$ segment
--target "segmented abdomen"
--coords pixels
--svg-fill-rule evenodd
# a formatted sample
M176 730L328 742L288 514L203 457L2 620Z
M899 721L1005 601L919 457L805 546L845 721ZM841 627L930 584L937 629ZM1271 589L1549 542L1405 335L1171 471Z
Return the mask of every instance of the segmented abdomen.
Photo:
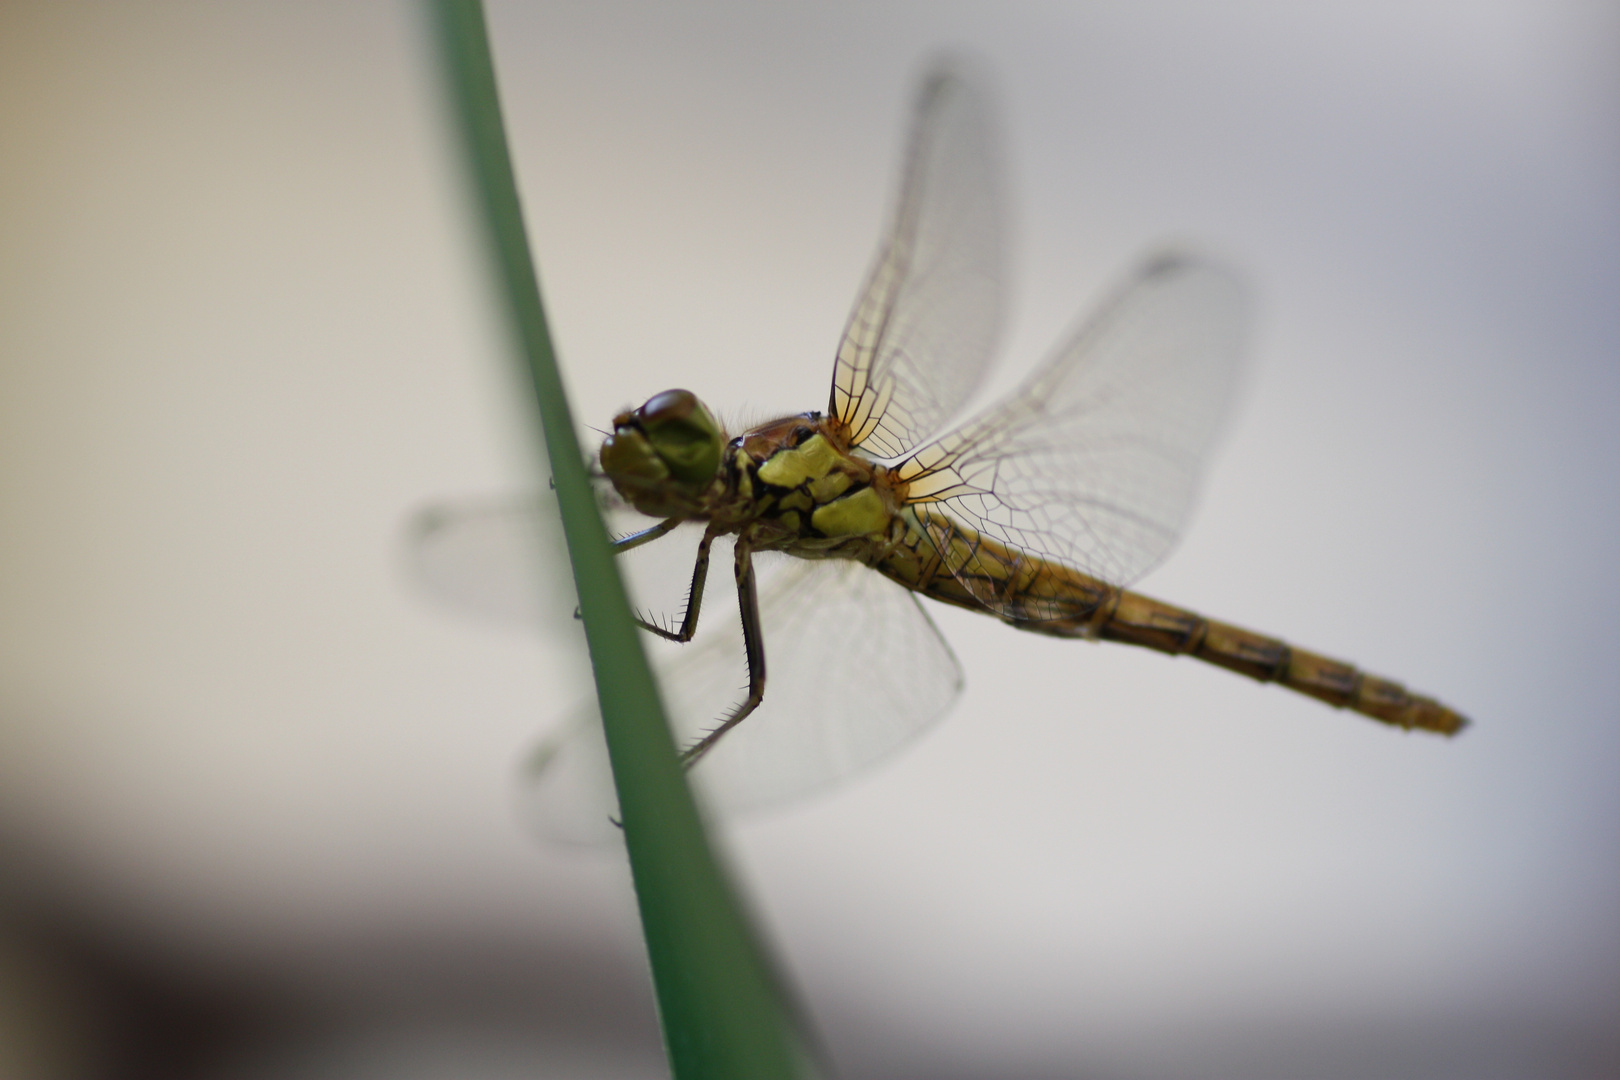
M879 569L902 584L947 603L995 614L1019 629L1056 636L1116 641L1175 655L1187 655L1263 682L1271 682L1391 725L1454 734L1467 725L1466 718L1432 698L1408 692L1400 683L1363 673L1354 666L1294 647L1281 640L1247 631L1129 591L1117 589L1080 572L992 541L927 507L907 507L901 512L908 532Z
M1293 647L1285 642L1207 618L1136 593L1120 591L1097 635L1101 639L1138 645L1175 655L1188 655L1263 682L1276 682L1293 690L1394 726L1430 730L1451 736L1468 724L1464 717L1430 697L1411 693L1400 683L1361 672L1356 666Z

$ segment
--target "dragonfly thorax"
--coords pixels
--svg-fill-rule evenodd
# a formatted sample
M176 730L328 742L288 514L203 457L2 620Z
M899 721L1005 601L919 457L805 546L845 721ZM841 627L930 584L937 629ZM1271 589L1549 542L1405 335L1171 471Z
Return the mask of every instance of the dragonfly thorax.
M732 440L727 449L728 505L725 511L756 550L780 550L808 558L839 557L875 562L890 545L902 493L895 488L886 469L850 448L847 428L840 419L812 411L763 424Z
M707 520L715 531L744 534L753 550L782 550L810 558L834 556L874 562L891 547L902 495L883 468L850 448L848 429L841 420L815 411L771 420L729 440L707 407L691 392L677 389L656 395L639 408L620 413L600 452L601 466L620 494L643 514L666 519Z

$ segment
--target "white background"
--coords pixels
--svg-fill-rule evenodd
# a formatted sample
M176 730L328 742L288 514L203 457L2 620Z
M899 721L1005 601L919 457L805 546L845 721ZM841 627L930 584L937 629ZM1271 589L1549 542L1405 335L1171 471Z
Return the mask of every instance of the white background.
M725 830L736 870L849 1076L1583 1077L1620 1068L1620 813L1615 637L1620 378L1620 13L1612 3L1315 5L494 4L490 14L509 126L559 351L582 425L679 384L736 418L823 407L832 352L886 212L916 71L940 47L970 47L998 79L1016 234L1005 386L1150 244L1185 237L1243 267L1261 299L1247 384L1191 534L1144 591L1359 663L1446 699L1477 724L1457 741L1403 734L1188 661L1028 636L962 611L937 612L970 680L954 714L905 757L825 799ZM211 1076L659 1075L629 880L616 859L537 849L513 822L515 763L578 684L577 658L556 644L442 613L414 594L400 566L405 516L438 497L526 490L542 475L460 191L423 20L410 5L9 5L0 14L0 830L19 917L8 953L50 967L34 912L155 979L321 1019L222 1050Z

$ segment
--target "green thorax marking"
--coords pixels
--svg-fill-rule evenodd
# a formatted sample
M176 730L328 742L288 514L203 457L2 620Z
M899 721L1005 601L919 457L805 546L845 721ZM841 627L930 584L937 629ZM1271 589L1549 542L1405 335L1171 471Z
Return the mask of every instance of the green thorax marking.
M891 516L876 490L870 486L822 505L811 514L811 525L826 536L843 536L881 534L887 531Z
M838 462L839 454L821 434L816 434L797 447L780 450L759 466L757 474L759 479L775 486L795 488L809 480L818 480L827 476Z
M822 434L817 432L797 446L778 449L757 467L754 478L764 484L789 490L775 498L771 511L779 523L795 531L810 529L826 538L887 535L893 515L879 491L870 486L870 468L842 453Z

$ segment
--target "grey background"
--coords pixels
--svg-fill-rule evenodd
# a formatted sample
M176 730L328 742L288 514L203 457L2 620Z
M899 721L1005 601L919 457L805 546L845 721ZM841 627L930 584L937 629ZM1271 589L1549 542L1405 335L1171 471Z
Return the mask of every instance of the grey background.
M970 678L955 714L903 758L827 798L724 830L737 872L848 1076L1590 1077L1620 1073L1620 743L1614 639L1620 248L1620 10L1610 3L825 5L492 4L491 17L509 125L560 352L582 424L681 384L735 419L822 407L832 351L884 217L914 75L935 49L968 46L998 78L1017 234L1005 386L1151 243L1187 237L1243 266L1262 301L1247 385L1191 534L1144 591L1359 663L1444 697L1478 725L1454 743L1391 731L1187 661L1035 638L959 611L937 613ZM514 823L516 761L579 684L579 656L557 643L441 613L414 594L401 568L402 521L433 498L530 489L541 475L458 188L420 12L410 5L5 5L0 16L0 1015L6 1075L385 1076L655 1076L662 1069L627 877L617 858L536 848Z

